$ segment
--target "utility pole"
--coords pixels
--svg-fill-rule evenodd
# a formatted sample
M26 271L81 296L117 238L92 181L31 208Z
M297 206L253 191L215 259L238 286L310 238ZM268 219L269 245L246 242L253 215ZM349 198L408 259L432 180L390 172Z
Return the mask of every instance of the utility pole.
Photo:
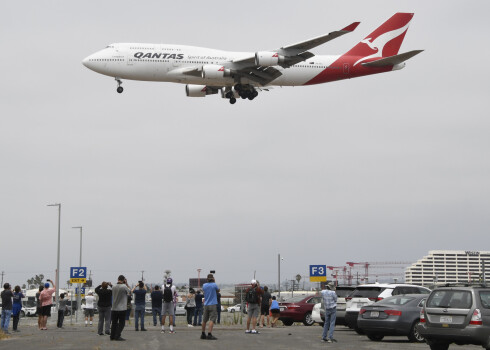
M142 270L141 273L142 273L141 276L141 281L145 282L144 281L144 270Z
M3 284L4 276L5 272L3 270L1 273L1 285L0 285L3 289Z

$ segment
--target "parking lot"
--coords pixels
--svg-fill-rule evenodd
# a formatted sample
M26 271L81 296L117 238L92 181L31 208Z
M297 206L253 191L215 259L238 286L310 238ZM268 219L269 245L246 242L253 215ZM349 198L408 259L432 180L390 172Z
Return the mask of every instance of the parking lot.
M70 318L65 318L65 329L57 329L55 325L56 318L51 318L48 327L48 331L39 331L36 326L36 318L22 318L19 328L22 332L11 334L8 339L0 340L0 349L36 349L40 347L44 349L139 349L143 348L162 349L176 348L189 349L235 349L256 348L279 349L322 349L326 348L341 349L430 349L426 344L411 343L404 337L386 337L380 342L373 342L346 327L338 326L334 335L338 342L331 344L321 342L322 327L316 325L309 327L296 323L292 326L281 326L277 328L264 328L259 335L244 334L246 318L243 318L243 324L230 324L232 315L225 313L225 324L216 326L213 332L218 341L200 340L200 327L188 328L183 317L178 317L177 325L175 334L160 334L160 326L154 327L150 324L151 318L144 318L148 332L135 332L132 319L130 325L127 324L123 335L127 342L118 342L110 341L108 336L98 336L96 330L97 319L92 327L86 327L82 324L76 325L70 325ZM482 349L476 346L465 346L464 349ZM458 348L455 344L449 348Z

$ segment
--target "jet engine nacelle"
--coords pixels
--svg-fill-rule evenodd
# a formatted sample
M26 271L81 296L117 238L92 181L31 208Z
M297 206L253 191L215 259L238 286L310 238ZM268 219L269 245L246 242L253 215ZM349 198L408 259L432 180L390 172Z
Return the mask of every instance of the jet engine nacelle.
M202 78L205 79L218 79L231 76L231 71L223 66L217 65L204 65L202 68Z
M189 97L206 97L204 96L214 93L205 85L191 85L187 84L185 88L186 90L186 95Z
M255 55L255 63L256 65L265 66L272 66L277 65L284 62L285 57L275 52L256 52Z

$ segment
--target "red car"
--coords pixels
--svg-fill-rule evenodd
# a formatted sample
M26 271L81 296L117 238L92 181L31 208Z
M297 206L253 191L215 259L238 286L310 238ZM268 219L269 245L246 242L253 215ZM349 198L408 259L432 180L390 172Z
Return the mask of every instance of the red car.
M279 302L280 310L280 320L287 326L291 326L295 322L302 322L306 326L311 326L314 322L311 315L313 307L316 303L320 303L322 298L320 295L314 295L306 296L302 295L300 296L295 296L280 303Z

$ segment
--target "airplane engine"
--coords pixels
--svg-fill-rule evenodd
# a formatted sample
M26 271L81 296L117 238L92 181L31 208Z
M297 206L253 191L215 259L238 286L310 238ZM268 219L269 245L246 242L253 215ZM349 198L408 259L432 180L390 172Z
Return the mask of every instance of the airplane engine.
M207 95L216 93L209 88L205 85L191 85L187 84L185 88L187 97L204 97Z
M202 78L205 79L218 79L231 76L231 71L223 66L217 65L204 65L202 68Z
M272 66L277 65L284 62L285 57L275 52L256 52L255 55L255 63L256 65L265 66Z

